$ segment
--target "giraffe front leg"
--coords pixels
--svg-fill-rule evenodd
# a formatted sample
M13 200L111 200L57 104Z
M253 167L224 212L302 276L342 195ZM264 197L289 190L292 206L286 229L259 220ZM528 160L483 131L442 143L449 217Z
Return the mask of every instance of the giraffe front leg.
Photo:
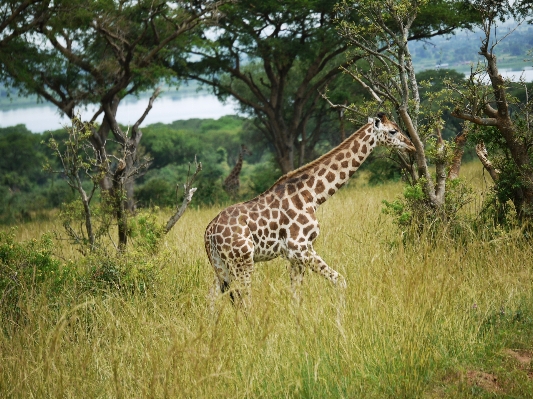
M327 279L334 283L337 287L344 289L346 288L346 281L344 277L339 273L327 265L325 261L321 257L315 253L311 258L311 262L309 263L309 267L315 272L323 276Z
M310 258L309 266L313 271L320 274L329 280L333 282L336 286L340 288L339 295L339 301L336 307L337 311L336 320L339 327L339 331L343 332L345 330L342 328L344 316L346 280L340 273L329 267L323 259L311 248L309 252L309 260Z
M306 264L308 265L310 269L317 273L321 275L332 282L337 286L342 289L346 288L346 282L344 277L339 273L327 265L327 263L316 253L311 246L305 253L307 260Z
M302 284L305 271L305 264L302 260L298 258L291 259L290 269L291 287L293 299L298 303L300 302L300 297L299 292Z

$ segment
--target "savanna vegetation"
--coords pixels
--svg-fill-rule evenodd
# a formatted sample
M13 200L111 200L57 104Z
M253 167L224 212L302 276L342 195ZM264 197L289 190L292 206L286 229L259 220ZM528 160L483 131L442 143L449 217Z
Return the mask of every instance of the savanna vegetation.
M335 288L313 273L306 275L300 307L292 301L288 271L283 260L258 265L253 282L253 304L248 315L234 308L226 295L219 298L216 317L208 309L207 293L213 278L202 244L203 229L220 207L190 208L180 222L180 227L165 236L158 253L142 264L141 245L135 245L137 255L121 265L83 257L69 245L40 235L60 228L54 221L28 223L13 230L3 229L0 246L3 273L0 277L3 292L0 376L0 389L6 397L317 397L528 397L533 388L531 369L533 318L531 244L519 230L479 232L466 231L460 244L444 231L439 239L443 246L422 238L417 243L405 243L402 234L382 212L382 199L400 195L402 183L390 183L376 187L369 187L360 177L319 209L322 231L317 250L347 278L348 288L343 302ZM480 163L462 168L466 178L481 197L487 188ZM480 202L472 202L463 215L465 222L479 211ZM120 267L127 271L120 277L113 273ZM167 215L157 213L156 218L164 220Z

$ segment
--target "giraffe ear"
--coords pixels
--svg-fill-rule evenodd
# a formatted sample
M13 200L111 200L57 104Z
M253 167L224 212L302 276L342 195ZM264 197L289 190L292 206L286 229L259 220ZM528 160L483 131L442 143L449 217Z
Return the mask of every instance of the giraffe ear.
M375 127L379 127L381 123L381 122L379 118L375 118L374 121Z
M389 122L389 118L388 120L387 115L383 112L379 112L377 115L378 119L383 123L385 123Z
M368 123L374 123L374 118L370 117L369 116L367 124Z

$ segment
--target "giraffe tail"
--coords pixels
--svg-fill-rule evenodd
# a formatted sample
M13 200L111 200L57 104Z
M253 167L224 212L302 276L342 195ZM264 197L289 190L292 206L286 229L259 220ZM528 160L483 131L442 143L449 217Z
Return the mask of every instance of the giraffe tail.
M210 229L212 228L213 222L211 222L206 229L204 236L204 242L207 255L210 263L213 268L215 274L215 278L218 283L221 293L223 293L229 290L230 286L229 282L219 276L216 268L215 255L216 247L211 234L210 233ZM230 293L231 300L234 301L233 294L234 293Z

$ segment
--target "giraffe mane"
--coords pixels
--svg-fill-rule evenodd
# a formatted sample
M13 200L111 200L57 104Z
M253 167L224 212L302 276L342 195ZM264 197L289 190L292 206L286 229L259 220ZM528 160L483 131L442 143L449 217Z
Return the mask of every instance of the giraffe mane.
M309 169L311 169L317 165L322 163L326 159L339 149L345 147L345 143L346 143L352 139L352 137L368 127L371 123L367 123L355 132L353 133L347 138L339 145L329 151L318 158L282 176L275 182L273 186L278 184L295 176Z

